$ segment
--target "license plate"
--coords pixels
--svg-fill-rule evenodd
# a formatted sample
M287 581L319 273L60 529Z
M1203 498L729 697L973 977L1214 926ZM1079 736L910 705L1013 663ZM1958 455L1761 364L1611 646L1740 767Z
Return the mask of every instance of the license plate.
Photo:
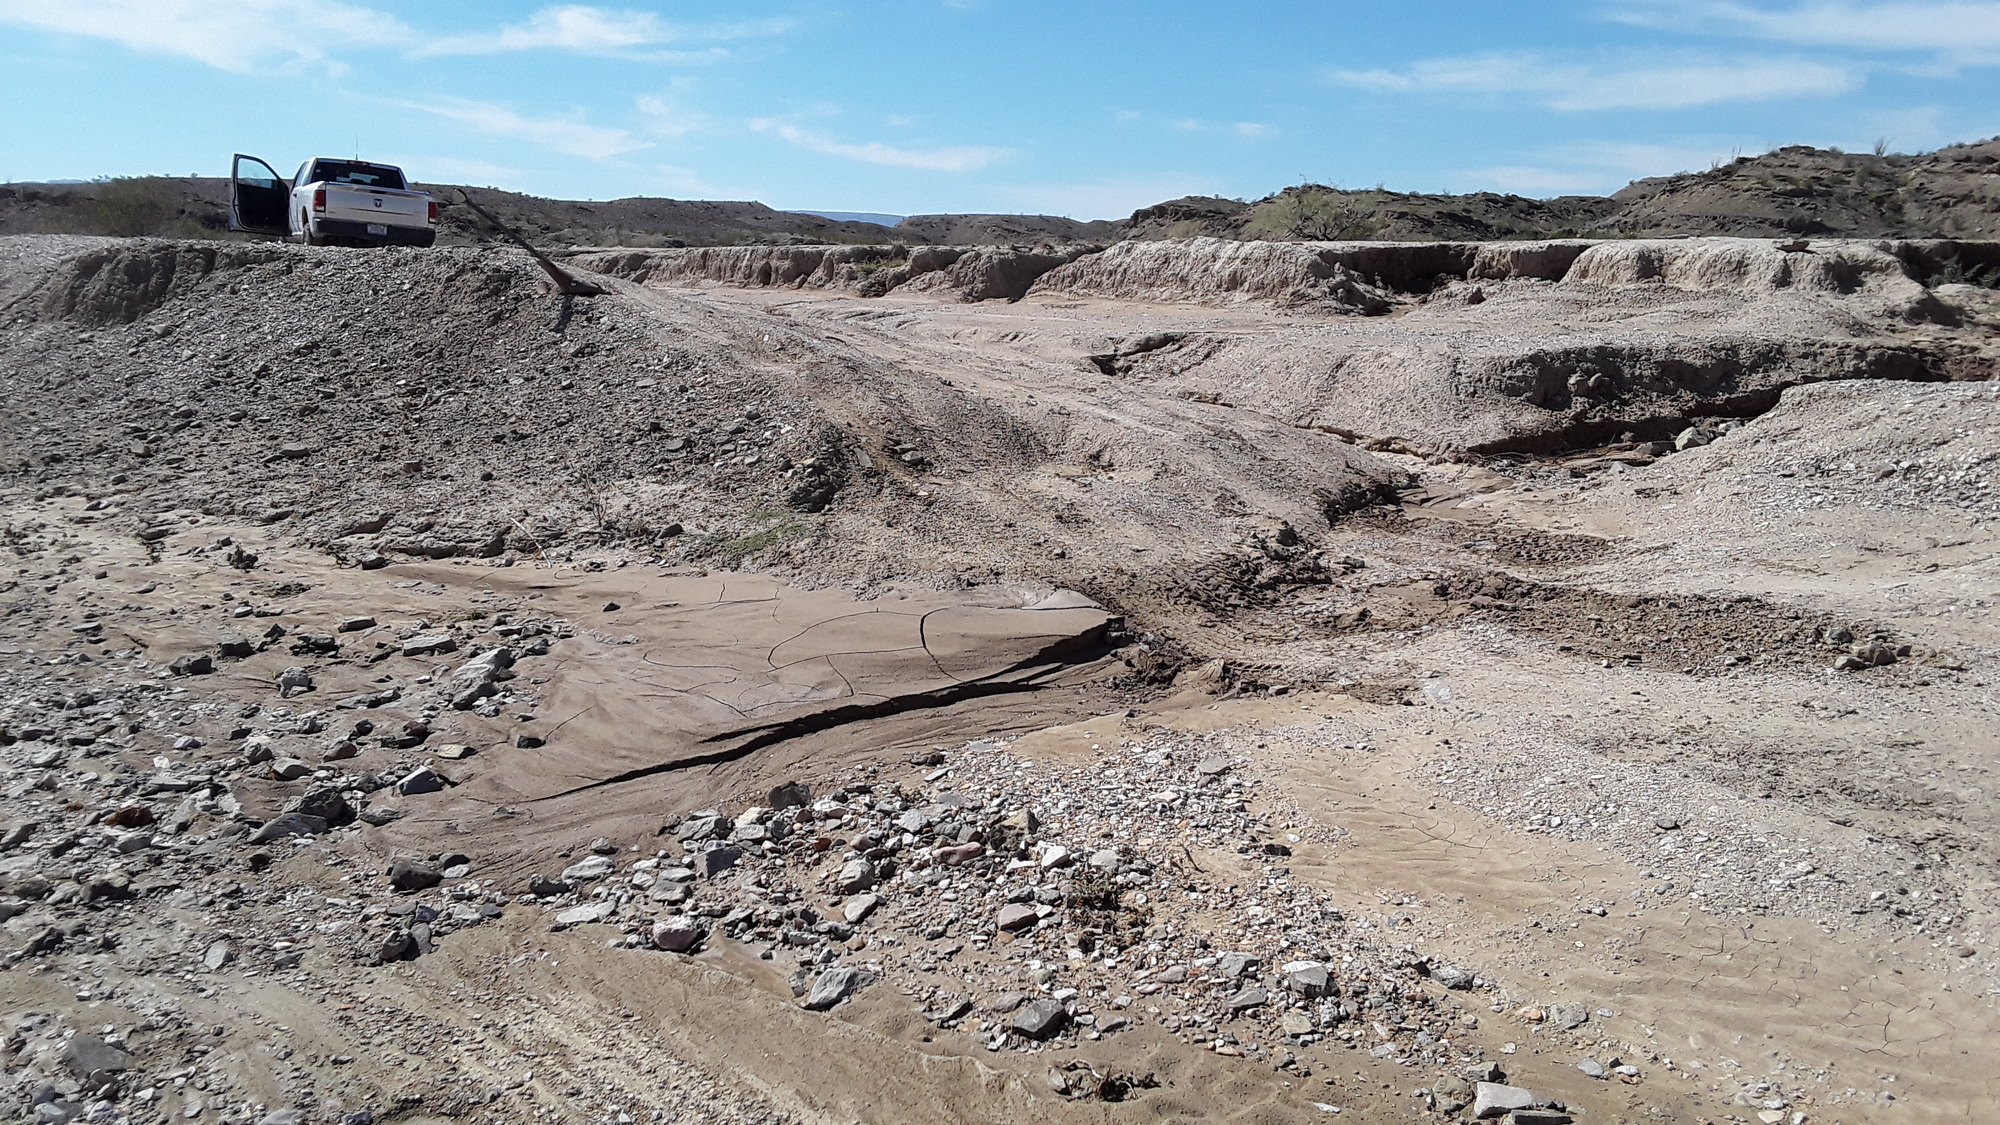
M367 234L373 236L385 236L389 233L387 225L381 224L366 224L366 230Z

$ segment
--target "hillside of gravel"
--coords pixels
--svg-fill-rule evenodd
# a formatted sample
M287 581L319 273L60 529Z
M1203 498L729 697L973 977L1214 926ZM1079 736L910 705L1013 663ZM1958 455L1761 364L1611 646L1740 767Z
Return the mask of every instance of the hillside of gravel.
M691 561L760 558L845 582L900 575L946 582L962 571L1066 585L1096 580L1103 562L1148 549L1192 565L1233 556L1286 523L1317 524L1392 493L1405 475L1330 435L1227 413L1196 401L1130 396L1102 377L1063 367L1047 386L986 386L872 356L773 314L687 303L646 288L642 300L560 301L521 254L467 249L380 253L190 242L22 239L0 243L9 268L0 288L0 382L14 406L1 421L7 471L26 481L68 481L81 488L135 487L155 499L125 517L138 527L198 490L203 509L281 525L365 566L372 557L525 557L589 544L627 542ZM947 487L968 476L1007 482L999 489ZM835 546L834 525L875 530Z

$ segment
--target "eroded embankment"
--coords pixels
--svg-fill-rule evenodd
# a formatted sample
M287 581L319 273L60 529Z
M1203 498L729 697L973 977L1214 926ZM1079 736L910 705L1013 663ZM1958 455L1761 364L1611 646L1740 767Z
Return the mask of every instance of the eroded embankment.
M984 247L822 246L758 246L586 252L570 256L572 265L641 284L675 287L719 286L745 288L834 289L878 297L897 290L950 294L966 301L994 299L1017 300L1045 273L1099 248L1085 243L1033 249Z
M1259 302L1296 310L1379 315L1453 282L1539 281L1612 288L1645 285L1692 291L1866 293L1900 314L1934 319L1940 312L1925 300L1923 286L2000 267L2000 243L1944 240L1772 240L1729 238L1595 241L1578 239L1513 242L1271 242L1196 238L1033 247L757 246L579 252L569 260L583 268L647 285L848 290L869 297L899 292L947 292L964 300L1017 299L1029 292L1119 300L1208 305Z

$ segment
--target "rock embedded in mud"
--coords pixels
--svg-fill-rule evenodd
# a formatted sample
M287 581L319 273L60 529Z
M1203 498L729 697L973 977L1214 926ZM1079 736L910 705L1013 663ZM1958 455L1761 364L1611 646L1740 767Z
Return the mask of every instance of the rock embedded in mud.
M1445 1115L1456 1114L1472 1103L1475 1095L1473 1082L1455 1075L1445 1075L1433 1080L1431 1087L1432 1096L1437 1102L1436 1110Z
M1477 980L1476 974L1454 965L1442 964L1430 967L1430 978L1445 988L1453 990L1467 990L1473 988Z
M1590 1020L1590 1011L1587 1006L1579 1004L1551 1004L1546 1009L1546 1017L1549 1023L1562 1030L1574 1030Z
M212 658L206 654L191 654L178 657L170 663L169 670L173 675L182 676L208 675L214 671Z

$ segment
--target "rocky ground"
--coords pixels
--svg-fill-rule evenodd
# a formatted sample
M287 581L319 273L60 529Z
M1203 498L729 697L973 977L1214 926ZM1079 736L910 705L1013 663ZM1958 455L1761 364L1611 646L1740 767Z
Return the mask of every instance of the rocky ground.
M1896 248L1641 244L1501 270L1478 248L1442 287L1377 268L1299 303L1319 256L1187 245L1139 292L1129 262L1076 260L1010 303L935 285L866 296L857 275L794 288L634 259L601 276L611 296L563 301L514 255L36 238L0 240L0 926L0 1090L24 1120L289 1122L1154 1120L1925 1121L1991 1112L1995 1006L1995 459L1992 291L1929 275Z

